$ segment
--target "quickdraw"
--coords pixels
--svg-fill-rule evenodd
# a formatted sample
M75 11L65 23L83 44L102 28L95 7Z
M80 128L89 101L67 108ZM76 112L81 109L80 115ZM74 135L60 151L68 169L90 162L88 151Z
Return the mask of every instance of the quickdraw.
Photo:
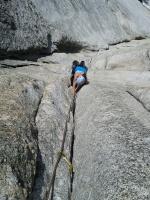
M71 162L67 159L66 155L62 152L58 152L58 155L62 154L63 156L63 158L61 159L65 160L69 167L70 173L71 175L73 172L73 166Z

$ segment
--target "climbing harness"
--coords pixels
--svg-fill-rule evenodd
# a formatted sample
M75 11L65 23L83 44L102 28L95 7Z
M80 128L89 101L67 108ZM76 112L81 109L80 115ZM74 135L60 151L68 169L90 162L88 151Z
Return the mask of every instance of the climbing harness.
M72 175L73 171L73 167L71 163L67 158L65 154L63 152L64 145L67 131L67 123L69 122L70 118L70 113L71 111L74 112L74 106L76 97L76 93L74 96L73 94L71 101L68 113L66 118L64 130L63 135L63 139L62 139L60 151L59 150L58 155L53 171L52 176L48 189L46 193L46 199L44 200L48 200L49 198L49 194L50 196L51 189L54 183L56 172L57 168L62 156L64 157L61 159L65 160L68 165L70 170L70 174Z

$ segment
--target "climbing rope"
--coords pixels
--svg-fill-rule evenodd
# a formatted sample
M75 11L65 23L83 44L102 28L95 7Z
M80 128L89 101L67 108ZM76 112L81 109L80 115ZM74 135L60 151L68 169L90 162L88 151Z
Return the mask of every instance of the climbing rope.
M63 139L62 139L60 151L58 152L58 156L53 170L52 177L50 182L49 187L46 193L46 200L50 199L49 198L49 197L51 190L52 186L54 182L57 168L61 158L63 155L63 161L64 159L69 166L70 172L72 175L73 169L71 162L67 159L67 158L65 154L63 152L64 145L67 131L67 123L69 122L70 118L70 113L72 109L72 111L74 110L75 96L75 95L73 96L72 97L68 113L66 118L64 130L63 135Z

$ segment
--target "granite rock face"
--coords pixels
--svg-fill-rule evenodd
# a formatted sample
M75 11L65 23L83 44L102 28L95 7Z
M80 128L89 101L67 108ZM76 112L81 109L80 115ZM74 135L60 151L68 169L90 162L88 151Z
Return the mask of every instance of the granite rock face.
M50 65L40 62L35 65L35 62L24 62L20 61L20 65L21 67L17 67L19 62L6 60L1 62L1 69L0 71L2 79L2 88L6 95L1 100L2 104L5 99L11 99L7 103L9 108L11 101L16 101L21 103L20 108L22 105L22 118L18 119L15 110L11 109L10 113L6 112L2 119L10 122L10 115L14 115L15 119L14 120L17 124L13 137L10 136L11 127L7 130L2 129L2 143L4 143L1 150L2 160L4 171L2 175L3 184L2 189L3 192L1 197L3 200L7 199L7 194L9 199L14 199L18 198L23 199L45 199L46 193L49 187L53 170L60 148L66 121L71 101L71 93L69 88L68 90L68 75L66 76L69 67L61 71L65 71L65 75L59 75L61 67L56 64ZM71 193L70 173L68 164L63 160L61 160L57 172L55 179L55 185L53 199L57 199L60 198L65 200ZM71 109L70 118L67 125L67 130L64 147L64 152L69 160L71 159L72 149L72 141L74 125L73 124L73 115ZM7 131L8 132L7 136L10 141L17 140L16 149L17 153L10 151L14 148L10 144L10 146L6 153L5 149L7 144L5 140ZM9 93L9 85L13 85L12 93L18 94L23 93L26 97L22 99L21 95L16 96ZM11 173L6 169L8 169L15 165L15 171ZM30 146L32 153L29 149L25 149L26 146ZM30 81L33 81L33 89L30 85ZM9 80L6 85L4 80L7 78ZM18 133L18 126L21 133ZM1 104L3 109L5 105ZM23 142L25 139L25 148ZM18 97L18 101L14 99ZM24 156L20 153L24 152ZM4 180L6 176L8 180ZM25 88L22 88L22 83ZM17 77L16 74L20 74Z
M34 179L36 171L36 162L38 143L38 131L35 122L35 118L39 103L42 96L43 88L43 83L39 81L31 79L31 78L19 75L14 75L12 76L6 75L1 77L1 100L1 114L0 121L1 143L1 150L0 154L1 158L1 190L0 199L28 199L31 197L31 193L34 182Z
M150 70L150 39L147 39L143 40L138 40L140 41L132 40L132 41L128 43L122 43L110 48L108 51L100 51L94 54L91 60L91 70L94 71L108 70L119 71L141 71L141 72Z
M42 16L35 11L35 7L32 2L30 0L25 2L23 1L6 1L2 0L0 4L2 12L1 13L1 20L0 24L1 30L0 49L2 50L2 53L8 52L19 51L23 51L23 52L30 48L38 50L40 46L42 49L47 48L48 40L47 42L48 28L46 24L43 19L42 21Z
M20 1L16 0L6 1L2 0L0 3L1 12L0 15L0 26L1 32L0 45L1 55L2 59L5 55L17 57L17 53L20 53L21 55L31 53L37 54L42 53L50 53L57 49L57 45L61 47L62 43L67 45L72 44L74 47L79 48L77 42L71 38L67 37L67 33L64 33L48 25L41 14L37 10L32 0L24 1Z
M54 84L48 84L45 89L42 101L38 111L36 119L36 123L38 127L39 134L38 135L38 142L40 151L40 155L38 166L39 172L38 170L38 175L36 179L33 194L33 199L38 199L36 200L45 199L46 191L48 191L49 186L52 176L52 174L62 142L65 129L65 125L67 118L67 114L69 110L69 106L71 102L71 98L70 91L68 91L66 80L61 80ZM57 169L53 191L51 196L51 192L49 198L56 199L61 199L65 200L70 196L71 192L71 187L69 167L65 161L61 159ZM74 129L72 111L70 114L70 119L67 125L67 131L65 139L64 152L66 156L69 161L71 157L72 144L73 130Z
M45 198L50 182L57 155L61 145L65 123L71 99L71 88L68 88L72 61L76 59L80 61L85 60L88 69L88 78L90 83L82 88L77 95L75 107L75 116L71 111L68 123L67 133L63 151L66 155L69 161L73 161L74 179L70 177L69 167L67 163L61 159L58 167L52 192L49 198L54 200L79 199L128 199L126 200L135 199L144 200L150 198L149 187L149 180L150 176L149 165L149 161L150 115L149 110L150 94L149 49L150 39L143 40L135 40L112 46L106 51L93 52L85 50L78 53L53 53L53 55L39 58L37 62L14 60L4 60L0 61L1 88L1 126L2 174L1 200L28 199L41 200Z
M91 67L88 75L90 84L83 87L77 96L75 118L75 134L73 163L75 175L74 175L72 199L88 199L92 200L105 199L150 199L150 192L149 190L150 184L149 180L150 176L149 164L150 158L149 154L150 142L150 119L149 106L150 98L149 94L150 90L149 53L149 40L144 40L139 42L135 41L128 43L123 43L115 46L106 52L99 52L91 57ZM139 55L134 57L134 53ZM137 62L135 62L137 57Z
M76 39L82 41L82 43L88 46L88 48L99 49L108 48L108 44L115 44L123 41L130 40L136 38L142 38L148 36L150 32L149 28L150 20L150 15L149 11L140 4L140 2L136 1L129 2L120 0L114 1L113 0L109 1L102 0L100 1L95 0L79 1L71 1L67 0L60 2L59 0L55 1L46 0L43 4L42 1L37 1L33 0L37 8L50 25L66 33ZM52 11L53 15L50 15ZM51 10L51 12L48 11Z
M73 193L72 200L82 199L84 200L88 199L92 200L105 199L141 199L145 200L150 198L150 192L149 190L150 184L149 180L150 176L149 163L150 159L149 154L150 142L149 144L150 136L150 113L137 101L125 91L125 88L119 87L119 84L95 84L94 78L91 77L91 85L84 87L78 96L76 104L75 127L74 161L74 166L75 176L73 184Z
M75 1L64 0L63 2L51 0L45 0L44 2L40 0L28 0L25 2L21 0L20 1L16 0L6 1L2 0L0 3L0 7L2 11L0 14L0 23L1 33L0 44L1 56L10 55L16 56L16 53L46 53L50 53L57 50L70 52L73 51L78 51L83 48L93 50L108 49L109 45L116 44L125 41L129 41L132 39L138 39L150 37L150 13L148 9L143 6L139 1L126 2L125 0L109 1L104 0L98 1L99 0Z
M145 109L148 109L146 110L150 111L150 88L148 87L143 87L139 88L135 88L127 91L129 92L129 93L135 97L135 99L136 99L140 102L141 102Z
M150 44L150 22L150 12L137 0L129 2L125 0L110 1L102 0L79 0L54 0L29 0L25 1L19 0L0 0L0 28L1 32L0 43L1 59L8 55L11 59L0 60L0 88L1 114L0 121L1 143L1 189L0 199L5 200L27 199L40 200L45 199L52 175L53 170L61 144L67 115L71 99L71 88L68 88L72 60L85 60L87 67L89 67L88 76L90 84L83 87L77 95L75 107L75 117L71 111L67 127L67 132L63 151L69 160L73 161L74 179L70 176L69 168L66 162L61 159L58 167L52 192L48 198L53 200L80 199L84 200L109 199L136 199L143 200L150 199L150 172L149 168L150 130ZM39 58L38 53L49 54L54 51L53 55ZM32 59L37 62L27 61L31 57L25 57L27 53L31 54ZM21 55L24 60L13 60L12 56L17 58ZM55 51L68 53L56 53Z

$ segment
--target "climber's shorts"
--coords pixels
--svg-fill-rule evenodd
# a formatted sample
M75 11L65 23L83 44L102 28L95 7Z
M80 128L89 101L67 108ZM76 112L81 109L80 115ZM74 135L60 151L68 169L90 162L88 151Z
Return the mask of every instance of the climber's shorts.
M81 71L77 71L74 75L74 80L76 81L78 77L83 75L85 73Z

